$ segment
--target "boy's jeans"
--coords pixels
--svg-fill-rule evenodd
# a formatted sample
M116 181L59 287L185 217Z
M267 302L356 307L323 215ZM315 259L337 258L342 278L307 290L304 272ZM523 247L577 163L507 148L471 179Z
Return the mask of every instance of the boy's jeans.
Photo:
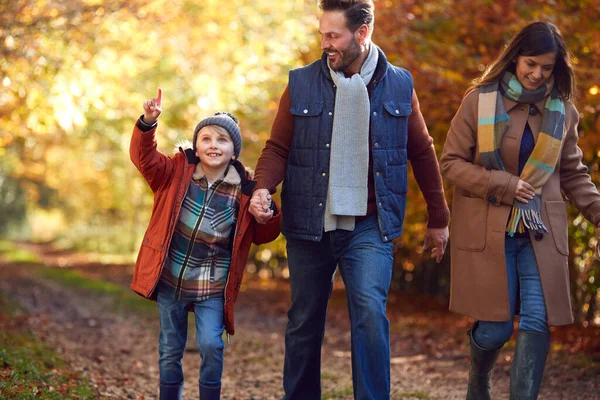
M182 385L184 380L181 360L186 346L188 322L188 302L182 302L165 295L159 290L157 299L160 319L159 352L159 362L160 384L166 386ZM224 345L222 334L224 329L223 320L223 299L218 298L207 300L193 304L196 324L196 340L202 360L200 368L200 374L199 383L205 386L212 387L220 385L223 368L223 355Z
M517 237L511 238L507 236L505 240L505 253L508 282L509 300L511 316L510 320L502 322L480 321L473 335L476 343L482 348L488 350L496 350L503 346L510 338L513 332L513 324L518 298L520 308L519 329L545 333L549 333L545 303L540 276L532 244L529 237Z
M324 234L321 241L288 240L287 246L292 302L289 310L285 341L286 347L284 370L284 399L321 400L321 349L325 327L327 305L332 289L333 276L338 265L346 287L348 308L351 325L351 340L354 399L390 399L390 368L389 323L386 314L386 302L391 279L393 255L391 242L384 243L381 238L376 217L371 217L357 223L354 232L338 230Z

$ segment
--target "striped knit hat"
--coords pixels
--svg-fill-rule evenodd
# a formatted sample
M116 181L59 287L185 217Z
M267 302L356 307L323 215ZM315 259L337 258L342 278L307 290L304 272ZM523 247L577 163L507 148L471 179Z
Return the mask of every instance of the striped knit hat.
M233 114L226 112L216 112L213 116L206 118L198 123L194 131L193 144L193 150L196 151L196 144L198 133L204 126L216 125L226 129L233 143L235 157L238 158L242 147L242 140L238 119Z

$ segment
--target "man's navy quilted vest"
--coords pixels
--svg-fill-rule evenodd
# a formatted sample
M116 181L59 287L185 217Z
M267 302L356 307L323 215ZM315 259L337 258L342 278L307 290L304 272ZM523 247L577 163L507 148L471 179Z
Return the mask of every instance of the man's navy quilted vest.
M323 233L324 214L328 184L330 153L336 89L330 76L325 56L305 67L291 71L289 75L289 87L292 113L294 117L294 131L282 192L283 233L288 238L320 241ZM373 164L373 173L377 203L378 221L382 239L387 242L401 235L405 211L407 187L407 123L411 108L413 82L409 71L390 65L379 48L378 66L370 84L370 135Z

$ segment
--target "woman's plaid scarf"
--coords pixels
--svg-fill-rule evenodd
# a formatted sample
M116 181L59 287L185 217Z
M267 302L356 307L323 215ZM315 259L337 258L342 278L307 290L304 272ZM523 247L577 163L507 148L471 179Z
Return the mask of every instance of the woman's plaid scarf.
M541 200L542 188L556 167L564 137L564 128L565 110L564 103L560 94L554 86L554 81L552 76L546 84L532 91L523 87L512 73L506 71L501 80L480 88L478 111L478 139L480 156L486 169L505 170L500 153L500 142L509 125L509 118L501 95L519 103L528 104L534 104L546 98L541 127L534 149L520 175L520 179L529 183L535 188L535 197L527 203L514 201L507 227L507 231L511 237L516 232L525 232L525 227L536 232L548 233L541 219Z

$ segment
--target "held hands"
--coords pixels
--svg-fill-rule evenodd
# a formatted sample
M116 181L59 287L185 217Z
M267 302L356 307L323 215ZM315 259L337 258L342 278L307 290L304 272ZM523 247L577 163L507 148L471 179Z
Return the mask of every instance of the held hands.
M273 215L273 210L270 209L271 203L271 195L267 189L257 189L253 194L250 202L249 211L254 217L259 224L266 224Z
M158 87L158 92L157 97L146 101L143 103L144 113L144 122L148 124L153 124L158 118L162 112L162 89Z
M515 199L523 203L528 203L528 201L534 198L535 194L535 190L532 185L520 179L519 180L516 188L515 195Z
M433 245L431 253L432 258L435 258L436 262L440 263L445 252L448 240L449 232L448 227L443 228L428 228L425 239L424 244L424 250L430 249L428 248Z

